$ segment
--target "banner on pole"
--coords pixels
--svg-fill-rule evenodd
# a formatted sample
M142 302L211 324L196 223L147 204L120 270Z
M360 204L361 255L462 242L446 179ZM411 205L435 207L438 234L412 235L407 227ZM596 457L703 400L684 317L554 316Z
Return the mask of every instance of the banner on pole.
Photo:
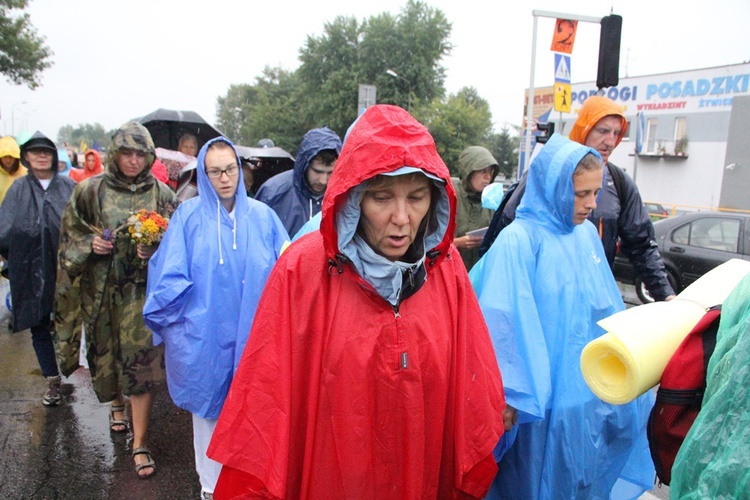
M578 21L563 19L557 19L555 25L551 47L551 51L568 54L572 53L577 27Z

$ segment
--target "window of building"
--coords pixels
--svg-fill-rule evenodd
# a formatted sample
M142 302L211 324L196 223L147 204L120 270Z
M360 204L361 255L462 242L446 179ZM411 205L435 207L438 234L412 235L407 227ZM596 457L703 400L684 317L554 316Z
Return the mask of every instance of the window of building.
M687 126L687 117L675 117L674 142L674 150L675 154L684 154L687 147L687 134L686 130Z

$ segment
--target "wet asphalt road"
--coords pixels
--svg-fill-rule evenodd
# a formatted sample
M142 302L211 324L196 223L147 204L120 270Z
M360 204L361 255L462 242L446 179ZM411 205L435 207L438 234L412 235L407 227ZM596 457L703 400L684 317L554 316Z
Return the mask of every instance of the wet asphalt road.
M149 480L139 480L134 471L129 437L125 434L109 433L107 405L99 403L93 391L88 370L80 369L63 381L63 403L56 407L48 408L42 405L41 398L46 388L32 346L30 332L8 333L7 325L0 326L0 499L196 499L200 497L200 485L194 469L191 415L173 405L164 386L157 389L148 442L157 466L157 474Z

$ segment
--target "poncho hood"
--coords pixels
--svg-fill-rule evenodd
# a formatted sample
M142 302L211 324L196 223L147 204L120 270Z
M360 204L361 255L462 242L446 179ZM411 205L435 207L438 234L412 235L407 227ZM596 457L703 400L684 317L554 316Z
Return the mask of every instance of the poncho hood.
M72 169L72 164L69 156L67 150L63 148L59 148L57 151L58 157L58 165L60 161L66 164L65 170L58 170L60 175L69 176Z
M296 190L304 193L306 197L311 198L315 196L311 192L307 183L305 175L311 160L319 153L324 150L332 150L339 154L342 148L342 144L341 140L335 132L326 126L321 128L313 129L305 134L299 147L295 159L293 178L293 183Z
M88 178L101 174L103 171L101 156L97 150L90 149L86 151L84 158L88 158L90 156L94 158L94 168L89 168L87 167L84 159L84 164L82 168L78 169L74 169L69 173L70 178L77 182L80 182Z
M0 138L0 158L7 156L10 156L17 159L20 159L20 149L17 143L13 137L9 136L4 137Z
M614 147L617 147L627 132L628 125L622 109L617 103L610 99L602 96L590 96L584 103L574 124L569 135L569 139L584 145L590 131L601 118L612 115L620 117L622 123L620 134L617 139Z
M393 105L377 105L370 108L360 117L348 136L329 183L323 203L321 227L326 254L329 259L336 260L340 258L339 237L337 230L337 216L347 204L349 191L367 180L380 174L393 172L404 167L413 167L441 180L441 198L431 216L437 219L428 224L428 228L436 228L436 232L425 236L428 272L446 256L450 247L455 226L456 197L448 169L436 150L434 141L428 130L404 110ZM346 213L347 217L359 218L359 214Z
M200 197L203 206L214 213L217 211L217 204L220 205L220 199L205 171L205 158L209 147L216 142L223 142L229 145L232 149L237 159L237 165L241 166L241 161L232 142L225 137L217 137L207 142L200 150L198 154L196 167ZM239 168L237 189L235 195L235 206L234 210L239 213L244 213L247 209L247 195L243 179L244 176L242 168Z
M36 175L25 158L25 152L34 148L44 148L53 151L52 168L52 172L53 178L58 175L58 151L53 141L37 130L27 141L22 144L20 148L21 158L21 164L28 169L28 174L36 179Z
M105 162L105 174L107 181L115 187L131 190L138 190L154 184L156 180L151 174L151 168L155 159L155 146L149 131L139 123L131 121L119 128L114 134ZM146 153L146 166L133 182L128 181L122 173L116 163L119 149L130 149Z
M525 193L517 211L517 219L534 218L541 224L559 234L570 233L577 226L573 223L574 195L572 175L577 165L585 155L591 153L602 159L597 151L566 139L555 133L537 155L531 165Z
M84 161L84 169L91 175L96 175L103 172L101 156L97 150L87 150L84 156L85 160L91 155L94 159L94 168L88 168Z
M481 146L470 146L461 153L458 160L458 165L459 175L464 188L469 193L475 192L469 182L469 178L473 172L485 169L490 166L494 166L492 178L496 177L499 167L497 161L489 150Z

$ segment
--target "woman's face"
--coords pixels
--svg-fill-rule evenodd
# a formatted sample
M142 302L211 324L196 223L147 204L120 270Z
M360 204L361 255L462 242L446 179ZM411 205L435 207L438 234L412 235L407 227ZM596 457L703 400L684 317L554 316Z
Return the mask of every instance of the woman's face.
M146 153L136 150L121 148L123 149L118 150L116 162L119 169L126 179L131 182L135 180L145 168L146 164Z
M406 252L415 239L421 223L430 208L431 197L430 180L423 176L399 178L390 186L366 191L361 202L361 225L366 241L374 251L392 261L399 260Z
M93 154L89 154L85 156L85 167L90 170L94 169L96 165L96 159L94 155Z
M16 161L16 158L12 156L8 155L0 158L0 162L5 169L7 171L11 171L10 170L14 165Z
M494 171L494 166L489 166L481 170L474 171L470 174L469 181L470 186L477 192L480 193L492 182L492 175Z

